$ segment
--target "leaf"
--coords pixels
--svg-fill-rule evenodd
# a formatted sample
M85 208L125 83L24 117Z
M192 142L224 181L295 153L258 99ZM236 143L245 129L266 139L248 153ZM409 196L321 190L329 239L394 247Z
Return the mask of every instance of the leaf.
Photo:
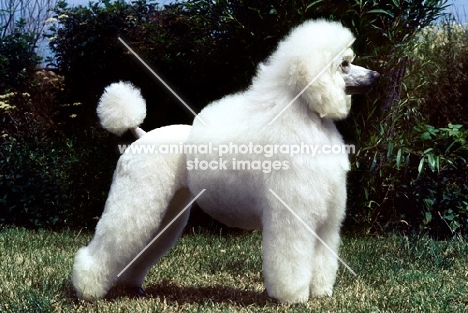
M450 123L448 124L449 128L458 129L462 128L464 126L461 124L452 124Z
M378 152L375 152L372 163L370 167L369 171L373 171L375 169L377 162L377 156Z
M448 214L447 216L447 214L443 216L444 219L449 221L453 221L455 218L456 217L452 214Z
M430 212L425 212L425 215L423 220L423 224L427 225L428 224L432 221L432 213Z
M387 154L387 158L390 158L391 154L392 156L394 145L393 143L389 143L388 146Z
M425 132L421 135L421 139L426 140L430 140L431 138L431 134L429 132Z
M451 149L456 143L455 141L451 143L445 150L445 154L449 154L448 153Z
M394 18L394 14L390 11L388 11L381 9L373 9L368 11L369 14L382 14L392 17L390 18Z
M315 1L307 5L306 10L307 10L316 5L320 3L321 2L323 2L323 0L319 0Z
M424 157L422 158L421 159L419 163L418 170L418 175L418 177L417 175L418 179L422 171L424 166L425 159Z
M429 154L427 155L428 163L429 165L431 170L434 171L435 171L436 165L436 160L433 154Z
M427 153L432 151L435 149L431 148L429 148L425 150L424 149L423 154L427 154Z
M426 208L426 209L431 210L433 206L434 202L434 200L426 198L422 200L424 201L423 202Z
M402 150L400 148L397 153L396 160L396 165L398 170L400 169L401 159Z

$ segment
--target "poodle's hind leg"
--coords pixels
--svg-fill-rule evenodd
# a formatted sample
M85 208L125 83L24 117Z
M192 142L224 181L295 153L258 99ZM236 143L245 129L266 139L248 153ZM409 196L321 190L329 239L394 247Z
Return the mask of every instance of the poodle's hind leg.
M147 273L150 269L161 257L165 255L172 246L174 246L177 240L181 235L190 214L190 208L187 206L191 199L189 190L186 187L178 190L172 200L159 228L151 239L151 244L147 245L147 249L140 255L134 259L133 263L120 275L117 284L124 286L129 290L140 294L145 292L141 287ZM185 209L181 216L176 216Z
M124 153L119 159L112 184L103 214L96 228L95 236L88 246L80 249L75 257L73 269L73 284L79 297L89 301L103 297L112 285L117 280L117 276L146 245L156 233L166 213L168 206L177 190L185 184L186 178L184 170L183 155L160 155Z

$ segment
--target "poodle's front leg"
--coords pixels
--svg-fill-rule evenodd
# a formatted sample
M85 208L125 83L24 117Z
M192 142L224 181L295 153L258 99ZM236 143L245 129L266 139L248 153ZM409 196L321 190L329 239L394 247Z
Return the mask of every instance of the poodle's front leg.
M315 245L315 253L312 265L312 279L310 289L311 297L332 296L334 285L339 264L338 253L340 242L340 231L342 220L344 219L346 200L346 184L336 185L334 197L328 204L328 217L318 229L316 234L322 241L316 240Z
M317 235L324 241L315 240L315 254L312 263L312 279L310 287L310 293L311 297L315 297L332 296L333 292L333 286L335 282L339 261L337 257L340 241L340 224L326 223L319 228Z
M263 225L262 241L263 263L263 272L268 295L282 302L294 303L299 302L306 302L309 297L309 287L311 279L311 271L310 266L314 250L313 242L310 238L310 235L300 223L292 215L284 217L278 216L274 219Z

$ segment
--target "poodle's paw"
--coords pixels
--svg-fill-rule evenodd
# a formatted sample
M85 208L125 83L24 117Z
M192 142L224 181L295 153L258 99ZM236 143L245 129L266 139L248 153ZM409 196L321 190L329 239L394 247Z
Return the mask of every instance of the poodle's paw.
M78 298L89 302L93 302L104 297L107 292L107 288L104 288L98 284L94 285L90 284L86 284L86 277L78 277L81 275L74 274L73 279L73 285L76 291L76 294Z
M106 266L99 262L95 262L96 258L92 257L89 253L89 249L86 247L79 249L74 261L72 282L77 294L78 298L88 301L93 301L104 297L113 281L109 280L109 270L104 267Z
M311 286L311 289L310 294L311 298L331 297L332 297L333 293L333 286L326 286L323 285L319 286Z
M268 295L272 298L276 298L279 302L284 303L304 303L308 301L309 297L309 292L308 288L303 288L301 289L295 289L294 291L290 290L277 290L274 292L268 292Z
M146 291L143 287L139 286L125 286L124 289L125 294L129 297L134 298L142 297L146 297Z

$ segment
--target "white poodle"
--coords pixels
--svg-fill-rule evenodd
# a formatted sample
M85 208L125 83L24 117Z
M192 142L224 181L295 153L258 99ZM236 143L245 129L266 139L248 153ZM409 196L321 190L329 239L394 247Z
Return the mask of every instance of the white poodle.
M97 226L95 236L89 245L79 250L74 263L73 283L79 297L89 300L103 297L114 283L139 289L147 272L175 243L187 221L189 210L183 211L195 196L202 209L216 219L230 226L262 230L263 271L267 293L283 302L305 302L311 297L331 296L338 266L337 253L340 240L340 227L345 213L346 191L346 176L349 166L347 151L339 152L344 143L332 120L346 118L350 108L350 94L365 92L379 77L378 73L350 64L354 57L349 47L354 39L352 33L338 23L319 20L306 22L293 30L280 44L271 57L259 67L250 87L246 91L225 97L208 105L195 119L193 126L177 125L163 127L146 133L138 127L145 117L145 103L137 89L128 83L118 83L107 86L97 110L103 127L119 135L130 128L138 138L119 159L104 212ZM139 254L156 235L158 239L140 255Z

